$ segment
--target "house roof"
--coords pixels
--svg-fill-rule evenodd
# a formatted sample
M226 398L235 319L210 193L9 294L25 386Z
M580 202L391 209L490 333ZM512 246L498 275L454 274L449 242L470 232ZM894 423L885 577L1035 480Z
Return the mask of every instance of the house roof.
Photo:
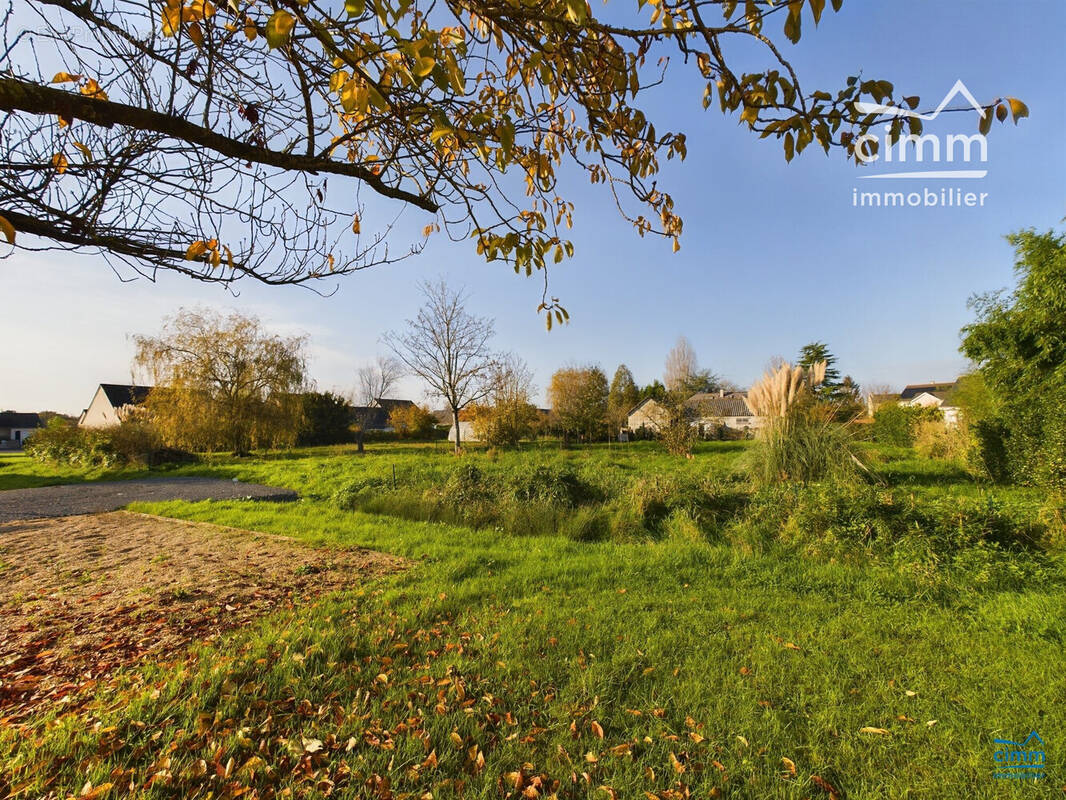
M41 423L38 413L33 413L6 411L0 413L0 427L7 428L37 428L41 427Z
M910 384L904 387L899 396L899 400L908 400L924 392L934 394L938 392L948 392L955 388L957 381L917 384Z
M431 411L431 415L435 418L437 424L452 424L452 414L451 410L445 408Z
M725 396L715 393L698 393L689 398L686 402L688 406L696 409L703 415L715 417L747 417L754 416L754 412L750 408L743 393L733 392Z
M148 386L101 383L100 386L112 407L117 408L127 405L138 405L143 403L153 387Z
M404 408L416 405L413 401L401 399L376 398L377 406L385 410L386 415L399 408Z
M640 401L632 408L628 411L626 417L630 416L635 413L643 407L648 403L653 401L657 403L653 397L646 397Z

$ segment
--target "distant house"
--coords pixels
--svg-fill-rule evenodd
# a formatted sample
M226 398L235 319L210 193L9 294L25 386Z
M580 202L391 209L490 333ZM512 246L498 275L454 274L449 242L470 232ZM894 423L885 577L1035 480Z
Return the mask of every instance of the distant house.
M0 413L0 449L20 449L25 441L37 430L42 427L41 421L38 414L7 411Z
M727 392L721 391L717 393L698 393L686 400L686 405L694 411L696 418L695 424L700 428L701 435L710 435L718 428L725 428L732 431L743 432L754 431L763 424L761 418L757 416L750 406L745 392Z
M712 393L703 392L692 395L686 402L693 415L693 425L698 427L701 435L711 436L723 428L736 432L752 432L762 425L762 421L748 404L746 392L737 391ZM655 398L647 398L635 406L627 415L627 428L634 432L642 430L651 433L658 433L668 420L667 410Z
M655 399L649 397L639 402L627 415L627 427L634 432L642 430L652 433L657 433L668 421L666 409Z
M954 397L957 381L952 382L921 384L913 384L906 386L900 394L899 399L900 404L906 406L939 409L943 415L944 422L947 427L955 427L958 423L960 409L954 401Z
M83 412L78 422L78 427L91 428L105 428L117 425L126 419L133 410L144 403L153 387L136 385L103 383L99 385L89 405Z
M356 406L351 409L352 422L366 432L374 431L379 432L392 432L395 430L390 423L389 418L392 412L397 409L415 406L415 402L408 400L384 398L376 398L373 406Z

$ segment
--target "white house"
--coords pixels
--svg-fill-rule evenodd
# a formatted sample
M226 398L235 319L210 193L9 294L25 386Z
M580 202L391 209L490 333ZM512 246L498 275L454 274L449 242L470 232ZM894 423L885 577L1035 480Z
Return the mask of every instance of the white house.
M127 418L132 410L144 403L152 387L134 385L100 384L97 389L89 405L82 414L78 422L79 427L92 428L105 428L117 425Z
M900 405L913 407L932 408L939 409L943 415L944 422L947 427L955 427L958 423L959 409L952 399L957 382L952 382L921 384L914 384L906 386L899 396Z
M26 440L42 426L38 413L23 413L10 411L0 412L0 449L19 449Z
M686 402L693 415L693 425L699 428L701 435L709 436L723 428L736 432L753 432L761 426L763 420L756 415L748 403L746 393L737 391L693 394ZM636 405L627 416L627 427L634 432L642 429L656 434L667 422L667 410L654 398L647 398Z
M699 426L702 435L710 435L720 428L724 428L738 432L752 432L761 426L763 420L750 408L746 392L727 392L721 391L717 393L696 393L685 402L696 414L695 425Z

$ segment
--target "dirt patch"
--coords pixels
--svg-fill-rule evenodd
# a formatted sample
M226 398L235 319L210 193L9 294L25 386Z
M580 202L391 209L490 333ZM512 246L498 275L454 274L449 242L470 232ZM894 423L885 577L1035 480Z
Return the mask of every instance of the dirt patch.
M44 703L76 704L77 698L118 669L148 657L157 658L184 648L193 641L209 641L228 629L244 625L275 608L286 607L321 593L356 586L367 579L404 569L404 559L369 550L312 548L279 536L125 512L115 512L0 524L0 715L10 721L22 718Z

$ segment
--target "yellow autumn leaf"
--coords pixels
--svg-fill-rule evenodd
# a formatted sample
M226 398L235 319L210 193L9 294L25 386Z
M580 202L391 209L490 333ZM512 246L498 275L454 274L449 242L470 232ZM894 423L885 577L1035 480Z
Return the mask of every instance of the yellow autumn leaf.
M287 44L295 24L295 17L283 10L276 10L268 21L265 34L268 46L273 49Z
M352 229L353 233L358 235L361 231L360 218L358 214L353 217Z
M77 74L72 74L64 71L60 71L54 76L51 83L57 83L76 82L80 80L82 76Z
M860 733L874 734L879 735L890 735L890 731L886 729L876 727L868 726L860 728Z
M202 240L196 240L188 248L185 255L185 260L197 260L208 250L208 246L206 242Z
M0 216L0 233L1 231L9 244L13 244L15 242L16 234L16 230L10 221L5 216Z
M421 78L430 74L435 66L435 59L431 56L427 56L416 59L412 71L415 76Z
M1017 98L1007 97L1007 101L1010 107L1013 120L1016 125L1019 118L1028 117L1029 115L1029 110L1026 104Z
M79 151L84 157L88 161L92 161L92 154L88 147L82 143L78 141L74 141L73 144Z
M180 0L166 0L164 7L161 13L161 26L164 37L173 37L176 33L180 26L182 16L182 12Z
M69 163L65 155L61 153L57 153L53 157L51 162L58 174L64 174L67 170Z
M100 86L96 80L92 78L88 78L80 90L82 94L92 98L108 101L108 95Z
M258 31L255 23L250 17L246 17L244 28L244 33L248 41L252 41L256 39L258 35Z

